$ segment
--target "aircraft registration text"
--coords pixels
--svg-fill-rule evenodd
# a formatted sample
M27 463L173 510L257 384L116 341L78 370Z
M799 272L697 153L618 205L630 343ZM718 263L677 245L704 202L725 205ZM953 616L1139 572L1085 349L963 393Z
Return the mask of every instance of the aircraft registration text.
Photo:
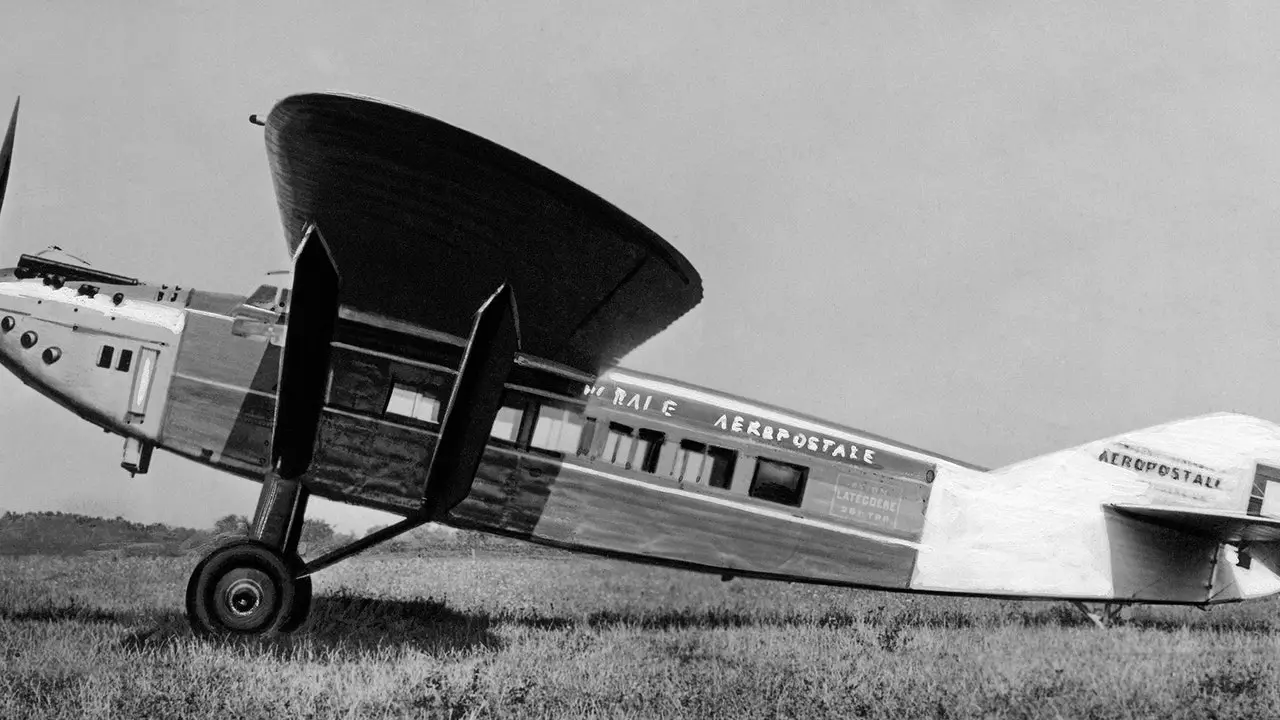
M862 473L855 475L840 473L837 478L828 512L832 517L879 529L902 531L915 535L922 529L927 490L918 485L906 483L889 478L881 478Z

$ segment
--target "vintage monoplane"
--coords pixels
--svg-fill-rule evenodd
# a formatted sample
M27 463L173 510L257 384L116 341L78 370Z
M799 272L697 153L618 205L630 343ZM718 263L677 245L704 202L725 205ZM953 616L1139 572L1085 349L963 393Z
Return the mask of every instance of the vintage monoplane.
M246 296L146 281L36 255L0 273L0 362L30 386L88 421L124 437L124 468L140 474L157 447L263 484L249 536L214 548L194 569L186 593L186 611L197 633L258 634L297 628L309 615L312 573L430 520L585 552L720 574L900 591L1097 602L1211 605L1280 592L1280 426L1250 416L1214 414L1131 432L990 471L887 439L742 398L612 366L616 361L701 301L701 277L683 256L654 232L597 196L531 160L444 122L389 104L337 94L287 97L261 122L286 240L295 262L291 289L265 285ZM310 495L398 513L404 520L308 562L297 555L300 530ZM8 175L17 117L16 104L0 157L0 201Z

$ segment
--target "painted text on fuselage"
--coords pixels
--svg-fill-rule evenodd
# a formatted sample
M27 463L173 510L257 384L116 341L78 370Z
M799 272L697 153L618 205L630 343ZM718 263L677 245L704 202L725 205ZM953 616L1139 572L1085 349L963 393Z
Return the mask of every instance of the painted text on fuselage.
M716 428L759 438L764 441L771 441L784 444L788 443L796 449L825 454L833 458L845 458L871 464L875 463L875 449L860 447L852 443L843 442L781 426L774 426L748 416L722 414L713 424Z
M1100 461L1119 467L1159 478L1203 487L1209 489L1221 489L1222 477L1209 472L1209 468L1202 467L1188 461L1159 457L1150 452L1123 444L1118 444L1119 449L1104 449L1097 458Z
M667 417L672 417L674 410L679 406L677 401L649 394L637 392L632 392L620 386L615 386L610 397L613 405L625 407L639 411L656 411ZM607 396L607 388L603 385L594 385L584 385L584 395L592 395L602 398Z

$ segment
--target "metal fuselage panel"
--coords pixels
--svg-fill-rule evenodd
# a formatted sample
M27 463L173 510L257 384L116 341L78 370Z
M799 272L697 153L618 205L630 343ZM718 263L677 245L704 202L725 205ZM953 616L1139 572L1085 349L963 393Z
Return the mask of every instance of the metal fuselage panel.
M184 331L167 397L167 410L159 447L240 475L261 479L268 470L280 349L266 334L236 333L236 319L231 313L239 297L193 290Z
M126 286L70 284L56 288L38 278L18 279L8 270L0 272L0 328L10 328L0 331L0 362L29 386L93 424L128 437L155 443L162 431L164 403L186 317L183 307L187 293L145 285Z

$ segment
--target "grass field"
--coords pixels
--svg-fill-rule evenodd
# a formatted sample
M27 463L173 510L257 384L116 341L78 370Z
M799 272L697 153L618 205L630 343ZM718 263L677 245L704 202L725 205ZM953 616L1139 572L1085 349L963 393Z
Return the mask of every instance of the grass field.
M195 558L0 556L0 718L157 717L240 718L273 717L814 717L1175 718L1280 717L1280 602L1258 602L1210 610L1138 608L1126 625L1100 632L1064 603L1026 603L898 595L720 578L569 555L468 555L425 558L386 556L354 559L318 575L312 620L295 635L250 642L216 642L193 639L182 616L182 591Z

